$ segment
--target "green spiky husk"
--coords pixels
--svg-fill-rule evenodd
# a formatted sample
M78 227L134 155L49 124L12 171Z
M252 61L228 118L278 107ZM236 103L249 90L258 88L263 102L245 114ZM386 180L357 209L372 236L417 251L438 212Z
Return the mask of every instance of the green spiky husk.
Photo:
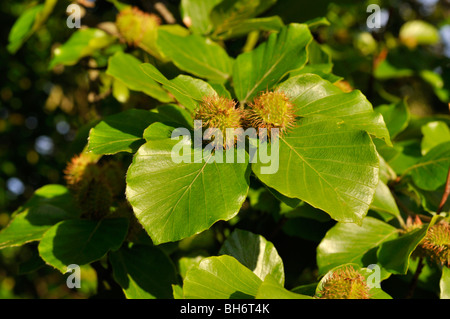
M324 282L320 291L317 295L318 298L323 299L370 299L370 289L367 284L364 276L352 267L349 266L344 268L338 269L329 276Z
M236 108L236 102L225 97L209 96L211 97L204 97L195 113L195 120L202 120L202 125L204 129L213 128L219 129L223 133L222 140L214 141L215 136L212 134L206 134L206 138L213 140L215 145L222 145L224 149L233 147L239 137L234 138L227 136L226 128L237 129L242 127L243 112L240 109Z
M145 37L147 33L158 27L161 23L160 18L154 14L145 13L136 7L129 7L119 12L117 16L116 21L116 25L119 31L123 41L133 46L138 46L142 42Z
M262 132L261 129L267 129L267 136L271 137L271 129L275 128L279 129L279 135L280 137L287 133L291 129L295 127L296 120L295 109L294 105L284 93L279 91L273 92L268 91L256 97L245 112L246 124L251 127L256 128L258 132Z
M439 265L447 267L450 267L450 227L449 223L445 222L441 222L432 226L429 228L426 236L419 246L419 253L426 257L430 261Z

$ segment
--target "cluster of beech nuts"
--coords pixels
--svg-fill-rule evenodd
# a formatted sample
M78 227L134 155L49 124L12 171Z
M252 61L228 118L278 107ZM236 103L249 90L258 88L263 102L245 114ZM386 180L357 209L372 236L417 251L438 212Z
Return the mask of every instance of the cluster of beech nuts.
M73 157L64 170L66 183L68 187L72 192L76 201L81 208L83 216L92 219L100 219L107 215L114 200L122 195L124 191L124 172L119 162L115 161L107 161L99 164L98 157L87 153L82 153Z
M223 148L229 148L234 146L235 140L230 142L226 135L226 128L236 129L241 128L255 128L258 133L265 128L263 138L270 138L271 129L278 129L279 138L295 127L296 118L294 105L284 93L280 91L267 91L256 97L245 109L237 107L237 103L233 100L225 97L213 96L206 97L200 102L195 114L195 120L201 120L204 128L217 128L222 132L224 141Z

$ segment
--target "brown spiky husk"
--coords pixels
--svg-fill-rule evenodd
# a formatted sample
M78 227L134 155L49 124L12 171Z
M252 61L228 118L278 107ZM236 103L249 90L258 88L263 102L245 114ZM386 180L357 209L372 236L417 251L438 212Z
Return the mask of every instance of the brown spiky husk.
M100 169L96 164L98 159L88 153L82 153L74 156L69 162L64 170L64 177L66 181L68 187L73 190L77 189L85 180L89 181L100 174Z
M85 184L76 191L75 197L79 205L82 210L82 217L95 220L99 220L106 216L109 213L111 205L113 201L113 193L111 189L108 184L104 183L101 179L95 178L89 182Z
M331 274L324 282L320 291L317 295L318 298L323 299L370 299L370 289L367 284L365 277L351 266L346 266L348 267L338 269Z
M125 182L125 173L120 163L113 160L102 162L98 162L99 157L88 153L82 153L73 157L64 170L66 183L68 187L72 192L76 201L81 209L83 217L96 220L104 217L109 213L114 201L124 194Z

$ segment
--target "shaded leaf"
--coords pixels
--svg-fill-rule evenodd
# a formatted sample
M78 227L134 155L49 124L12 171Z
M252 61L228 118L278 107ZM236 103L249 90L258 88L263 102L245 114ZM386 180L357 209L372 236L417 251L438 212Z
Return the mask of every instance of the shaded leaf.
M171 261L159 248L145 245L133 245L131 248L125 247L110 253L109 258L112 266L114 279L118 282L123 289L127 298L132 299L172 299L172 284L176 284L177 280L175 267Z
M164 119L162 116L156 113L139 109L130 109L107 117L90 130L88 149L96 154L114 154L120 152L127 152L134 153L145 141L143 137L144 130L151 124Z
M416 185L423 190L433 191L445 184L450 165L450 142L446 142L438 145L433 148L414 165L409 168L404 174L407 173L411 175Z
M422 226L406 233L399 237L382 243L378 252L378 260L383 267L394 274L406 274L408 270L411 255L416 248L426 235L429 227L434 224L439 216L435 216L430 223Z
M45 232L54 225L62 220L71 219L78 217L80 212L71 194L67 188L61 185L57 185L49 184L37 190L27 203L18 209L9 225L0 232L0 249L2 248L21 245L33 241L40 240Z
M124 240L128 230L128 220L124 218L118 218L114 219L104 219L99 221L80 219L63 221L50 228L44 235L38 247L40 256L48 264L54 267L63 273L67 272L67 267L71 264L84 265L100 259L110 250L117 250L121 245Z

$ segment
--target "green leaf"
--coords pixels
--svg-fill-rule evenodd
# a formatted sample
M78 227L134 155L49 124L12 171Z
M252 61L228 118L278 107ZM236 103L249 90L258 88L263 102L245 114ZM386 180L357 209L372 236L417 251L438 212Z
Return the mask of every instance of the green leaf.
M111 3L115 6L118 11L124 10L126 8L130 6L127 4L125 4L117 0L106 0Z
M375 112L376 111L382 114L390 135L392 139L404 130L408 126L410 118L410 113L405 101L400 101L400 102L388 105L381 105L375 108Z
M37 14L43 10L44 6L43 3L39 5L35 6L28 9L17 19L10 31L9 36L9 43L7 47L8 51L12 54L16 53L32 33L31 29L32 30Z
M211 11L216 5L223 0L182 0L180 6L181 14L183 21L193 33L200 34L207 34L211 32L213 27L212 23L209 17Z
M397 141L392 147L388 146L384 143L374 140L377 147L377 150L396 174L405 174L410 169L419 161L422 156L420 146L420 141L415 139L410 139L402 141Z
M35 191L34 195L30 199L25 205L18 209L9 225L0 232L0 249L7 247L22 245L29 242L40 240L45 232L55 224L63 220L75 218L79 216L80 212L69 190L65 187L61 185L57 185L49 184Z
M380 213L387 213L393 216L400 217L400 212L398 208L395 200L388 186L384 182L380 180L377 187L373 201L370 206L370 209L374 210Z
M400 41L412 49L418 45L430 45L438 43L440 38L438 29L430 23L420 20L411 20L402 25L400 29L399 36Z
M202 251L200 253L187 256L185 256L179 259L178 263L178 267L180 276L184 279L185 278L187 273L191 268L196 267L200 264L201 260L208 256L207 254Z
M242 21L236 24L232 25L227 29L220 34L214 35L214 39L227 40L244 36L248 34L253 31L279 31L285 26L281 18L277 16L273 16L271 17L253 18Z
M172 133L176 128L177 125L174 122L174 126L168 125L160 122L156 122L152 124L146 129L145 128L144 135L143 133L144 138L147 142L153 140L166 140L171 138L172 134Z
M89 28L87 29L80 29L74 32L67 42L54 50L54 56L50 63L49 68L53 68L57 65L74 65L82 58L91 55L98 50L108 46L116 39L109 35L104 31L94 28Z
M426 235L428 228L427 224L421 227L413 230L397 238L382 243L378 252L378 260L383 267L394 274L406 274L409 267L409 263L412 252L413 252Z
M174 123L178 123L184 127L189 128L193 128L193 119L188 111L174 104L164 104L152 110L158 114L166 118L170 122Z
M216 91L212 87L209 83L184 75L180 75L169 81L157 68L150 64L146 63L141 65L142 70L151 78L157 82L161 83L165 89L172 93L177 101L188 110L192 113L197 107L199 101L202 101L203 97L217 95Z
M121 81L117 79L113 79L112 86L112 93L115 99L121 103L126 103L129 99L129 90L127 86Z
M306 117L314 115L322 115L333 118L342 120L356 129L364 130L373 135L379 138L384 139L387 144L391 145L389 134L381 114L374 112L371 104L361 92L356 90L348 93L344 93L337 87L316 75L310 74L306 74L295 77L289 79L278 86L277 90L284 92L296 108L296 115Z
M440 299L450 299L450 268L446 267L442 267L442 274L440 282Z
M323 49L323 48L317 41L312 40L307 47L308 57L308 62L302 69L294 71L290 73L290 77L292 77L303 74L311 73L316 74L325 79L333 83L343 78L331 74L333 66L331 55Z
M312 297L292 292L286 289L274 278L269 274L265 278L262 284L261 284L255 297L255 299L312 299Z
M143 137L144 130L151 124L164 119L162 116L156 113L139 109L130 109L107 117L90 130L88 150L96 154L115 154L119 152L127 152L134 153L145 141Z
M181 36L159 29L158 34L157 44L163 54L167 57L180 69L200 77L212 80L219 82L223 82L228 79L231 74L233 59L229 57L226 51L216 43L208 39L198 35Z
M219 254L229 255L237 259L242 264L251 270L262 280L269 274L278 284L284 286L284 269L283 262L273 244L260 235L239 229L235 229L231 235L225 241L220 250Z
M107 70L106 71L107 74L124 83L130 90L142 92L162 102L171 102L172 98L168 94L160 85L147 77L139 66L143 63L133 56L119 51L114 56L110 57Z
M433 148L438 145L442 143L450 141L450 130L446 123L442 121L432 121L422 126L421 130L423 135L423 138L421 144L422 154L425 155Z
M437 190L433 191L426 191L417 187L412 183L408 183L408 190L412 191L420 200L420 204L423 206L420 208L432 213L436 212L440 206L442 199L442 197L445 191L445 185L441 186ZM450 201L447 200L443 206L442 211L446 212L450 211Z
M249 174L248 159L243 163L211 163L211 154L207 157L200 150L191 148L191 143L173 140L156 140L148 142L141 147L135 156L127 174L127 197L137 217L156 244L178 240L195 234L207 229L218 220L229 220L237 214L247 195L249 184L248 178ZM191 153L186 156L190 162L176 163L172 158L172 148L185 145L195 158L199 157L201 161L196 162L192 161Z
M371 250L377 247L382 243L397 236L398 232L396 228L380 220L371 217L367 217L363 219L361 226L350 223L337 223L334 227L329 230L317 249L317 264L319 269L319 273L323 274L327 272L331 269L337 266L348 263L355 263L361 266L365 265L364 260L365 255Z
M226 34L231 30L246 22L247 20L255 17L264 12L276 3L276 0L224 0L216 6L213 9L210 16L214 26L214 30L213 37L219 39L227 39Z
M414 182L420 189L431 191L435 190L445 184L450 165L450 142L446 142L438 145L433 148L414 165L409 168L404 174L409 173L412 177Z
M99 221L80 219L63 221L50 228L44 235L38 247L40 256L48 264L54 267L63 273L67 272L67 267L71 264L84 265L100 259L110 250L117 250L121 245L124 240L128 230L128 220L124 218L118 218L114 219L104 219Z
M380 163L380 181L384 182L382 183L388 184L388 182L396 179L397 177L396 173L395 172L385 160L385 159L378 154L379 159Z
M184 297L188 299L254 299L262 282L261 279L231 256L224 255L219 257L211 257L203 259L200 263L198 267L191 268L188 272L184 281L183 287Z
M271 164L273 173L273 166L277 165L278 169L274 174L264 174L261 170L268 164L262 164L260 160L252 164L252 170L263 183L288 197L301 199L311 205L324 211L337 221L361 223L368 210L373 198L378 182L378 158L372 142L366 132L360 131L332 119L319 116L304 118L297 121L297 127L285 136L280 138L279 149Z
M128 299L173 299L172 284L177 283L176 270L171 260L157 247L140 245L134 245L130 248L124 246L118 250L109 254L109 259L112 266L114 279L119 283Z
M8 39L9 42L7 48L11 54L15 54L20 48L45 22L49 16L52 12L58 0L46 0L44 4L40 4L32 7L26 10L16 21L11 29Z
M270 35L268 40L259 46L254 50L242 54L238 56L234 64L233 73L233 83L236 95L239 101L243 104L248 102L259 93L264 90L270 89L286 75L290 72L303 67L306 62L307 58L306 46L311 42L312 36L307 26L302 24L290 24L282 29L279 34L274 33Z
M327 18L323 17L318 17L313 19L312 19L305 22L305 24L307 24L310 29L316 29L317 27L324 26L330 26L331 24Z

